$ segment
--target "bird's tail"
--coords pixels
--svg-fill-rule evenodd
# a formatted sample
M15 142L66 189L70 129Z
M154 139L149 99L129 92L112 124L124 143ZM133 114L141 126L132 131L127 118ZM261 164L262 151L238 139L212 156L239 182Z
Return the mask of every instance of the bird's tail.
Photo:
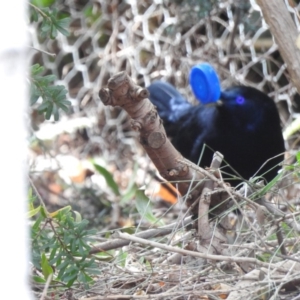
M148 88L149 94L150 92L149 98L152 103L156 106L160 118L164 121L164 125L166 129L168 134L172 134L169 129L168 133L168 127L172 128L174 124L176 124L180 118L191 106L191 104L187 102L179 92L170 84L166 82L160 81L154 81Z

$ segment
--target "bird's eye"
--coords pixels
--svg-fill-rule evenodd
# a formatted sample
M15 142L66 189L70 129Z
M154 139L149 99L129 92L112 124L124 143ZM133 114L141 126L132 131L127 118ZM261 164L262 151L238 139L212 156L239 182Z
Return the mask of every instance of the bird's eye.
M245 100L245 98L241 96L237 96L236 99L236 103L240 105L244 104Z

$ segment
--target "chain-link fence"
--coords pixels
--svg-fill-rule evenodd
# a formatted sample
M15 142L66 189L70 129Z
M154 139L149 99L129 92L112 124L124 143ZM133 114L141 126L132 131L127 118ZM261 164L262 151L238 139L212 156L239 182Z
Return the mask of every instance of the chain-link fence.
M90 100L97 102L98 89L107 83L107 79L116 72L126 70L140 84L148 84L155 79L162 78L170 81L182 90L184 94L189 94L187 87L187 78L191 66L201 61L207 61L214 65L218 71L225 87L235 84L251 85L270 93L277 100L286 100L290 103L295 91L289 82L288 75L273 38L268 29L254 0L225 1L221 0L210 1L202 0L176 1L91 1L74 1L70 0L61 2L60 8L70 14L72 21L70 28L71 33L70 38L60 35L56 41L38 40L36 27L31 29L33 47L56 54L55 58L40 52L35 53L34 61L42 64L52 73L58 76L59 82L67 86L76 112L82 110ZM299 24L298 6L292 7L289 1L285 1L288 9L298 28Z

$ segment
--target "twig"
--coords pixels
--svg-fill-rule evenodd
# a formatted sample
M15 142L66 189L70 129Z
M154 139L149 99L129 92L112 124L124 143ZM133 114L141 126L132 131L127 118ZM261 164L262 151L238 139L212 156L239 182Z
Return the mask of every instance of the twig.
M198 233L202 240L210 240L212 237L212 231L209 224L209 212L211 200L211 194L214 188L214 180L212 179L208 179L210 180L205 181L204 187L201 193L199 204L198 215ZM221 165L223 157L223 155L218 152L214 153L214 154L210 169L215 170L219 169Z
M35 48L35 47L30 46L28 47L39 52L41 52L55 58L56 56L56 54L55 53L51 53L44 50Z
M155 237L162 236L169 234L173 231L175 227L178 226L177 231L178 230L186 226L192 222L192 218L188 217L179 223L179 227L177 222L176 222L160 228L147 230L136 234L135 236L141 238L146 239ZM122 239L119 239L115 240L110 240L97 245L91 249L89 253L92 254L122 247L130 244L130 241Z
M220 255L214 255L197 252L182 249L177 247L173 247L165 244L161 244L156 242L135 237L126 233L117 232L113 233L116 238L119 238L148 246L155 247L162 249L169 252L175 252L190 256L195 257L217 261L237 262L238 263L247 262L255 264L261 267L272 268L285 273L289 270L288 269L280 267L274 264L266 263L258 260L254 258L244 257L236 257Z
M46 283L44 287L43 292L40 298L40 300L42 300L46 299L49 286L52 280L53 275L51 272L48 277Z

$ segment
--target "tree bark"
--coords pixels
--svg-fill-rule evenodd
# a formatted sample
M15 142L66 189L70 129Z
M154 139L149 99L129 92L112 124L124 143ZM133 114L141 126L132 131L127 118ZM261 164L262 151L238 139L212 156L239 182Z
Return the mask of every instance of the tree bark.
M265 20L269 27L271 32L274 37L277 44L282 57L287 66L288 71L290 75L290 78L293 84L297 89L298 93L300 93L300 49L297 47L296 42L299 35L297 29L285 4L283 0L256 0L261 9Z

